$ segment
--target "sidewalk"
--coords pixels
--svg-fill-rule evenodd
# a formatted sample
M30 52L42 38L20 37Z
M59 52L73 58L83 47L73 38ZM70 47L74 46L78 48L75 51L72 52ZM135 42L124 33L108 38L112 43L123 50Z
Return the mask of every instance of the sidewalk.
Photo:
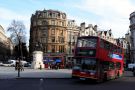
M66 69L51 70L44 70L46 69L41 70L37 69L24 69L24 71L20 72L20 77L18 78L72 78L71 77L72 70ZM18 71L15 71L14 68L10 67L9 69L9 67L3 68L0 67L1 68L0 71L0 79L14 79L19 77L16 76L18 75Z

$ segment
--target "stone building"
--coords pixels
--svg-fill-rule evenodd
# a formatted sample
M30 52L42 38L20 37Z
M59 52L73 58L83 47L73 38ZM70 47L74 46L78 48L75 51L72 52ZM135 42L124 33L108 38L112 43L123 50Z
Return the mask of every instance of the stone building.
M81 29L76 25L75 20L68 20L67 23L67 57L66 58L67 62L68 62L72 63L73 61L73 51L75 47L76 41L77 43L77 38L79 33L79 29Z
M116 41L117 45L121 46L125 51L127 48L127 40L124 38L120 38L116 39Z
M87 28L85 23L81 23L80 25L80 29L79 36L97 36L98 32L97 34L97 25L93 26L92 24L89 24Z
M13 53L13 49L14 47L12 42L10 38L8 38L5 34L4 28L0 25L0 60L2 60L2 61L7 59L10 58L10 57Z
M131 47L131 37L130 39L131 35L130 30L129 32L125 34L125 39L127 42L127 47L125 56L126 58L126 65L127 65L132 62L131 59L132 61L131 57L132 59L131 53L131 49L130 51Z
M102 31L98 31L98 36L101 37L101 38L106 40L112 43L117 45L116 40L113 36L111 28L110 30Z
M42 11L36 11L36 13L34 14L32 14L31 18L30 35L30 43L29 47L30 49L30 53L31 55L33 51L38 50L39 50L43 51L44 55L44 60L46 63L49 62L59 62L63 67L64 63L67 47L67 18L66 13L60 11L54 10L44 10Z
M129 26L131 34L131 46L130 50L131 54L131 61L134 62L135 62L135 12L132 12L130 15L130 19L129 17L130 22L130 26Z
M104 31L97 28L99 27L96 25L93 26L92 24L89 24L87 28L85 24L86 23L81 23L80 28L79 36L98 36L112 43L117 44L116 41L113 36L112 33L111 29L109 30Z
M124 61L127 67L127 63L131 62L128 60L130 60L129 57L128 46L128 42L126 37L126 35L124 39L124 37L120 38L117 38L116 41L117 45L122 47L124 52Z

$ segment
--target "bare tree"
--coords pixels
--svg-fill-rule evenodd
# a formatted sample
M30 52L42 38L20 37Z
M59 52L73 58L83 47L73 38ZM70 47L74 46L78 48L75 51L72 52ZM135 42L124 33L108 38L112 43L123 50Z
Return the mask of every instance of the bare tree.
M21 44L22 42L25 43L26 43L26 36L25 25L22 23L24 22L18 21L13 20L9 26L7 30L9 33L10 31L10 37L12 41L15 45L18 45L19 44L19 40Z
M26 43L26 38L25 25L20 21L16 21L14 20L10 23L12 24L8 27L7 31L11 32L10 33L10 37L12 41L14 44L19 46L18 49L19 53L18 51L18 55L17 59L19 56L19 62L18 73L18 77L20 77L20 69L21 65L20 67L21 63L20 65L20 59L23 59L22 50L22 43Z

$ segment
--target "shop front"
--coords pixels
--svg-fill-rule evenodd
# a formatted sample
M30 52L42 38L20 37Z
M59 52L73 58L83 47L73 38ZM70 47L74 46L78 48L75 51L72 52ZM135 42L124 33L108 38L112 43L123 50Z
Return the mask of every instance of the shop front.
M57 55L53 55L49 54L49 55L44 56L43 60L45 67L45 69L60 69L64 68L64 55L62 54Z

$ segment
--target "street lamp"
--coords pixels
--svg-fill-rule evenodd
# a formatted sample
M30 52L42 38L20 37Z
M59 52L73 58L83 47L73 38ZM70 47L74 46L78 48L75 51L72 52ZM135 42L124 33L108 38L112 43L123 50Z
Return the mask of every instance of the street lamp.
M19 59L22 59L22 44L20 40L20 38L18 38L19 44L19 58L18 71L18 77L20 77L20 72L21 64L21 60Z

